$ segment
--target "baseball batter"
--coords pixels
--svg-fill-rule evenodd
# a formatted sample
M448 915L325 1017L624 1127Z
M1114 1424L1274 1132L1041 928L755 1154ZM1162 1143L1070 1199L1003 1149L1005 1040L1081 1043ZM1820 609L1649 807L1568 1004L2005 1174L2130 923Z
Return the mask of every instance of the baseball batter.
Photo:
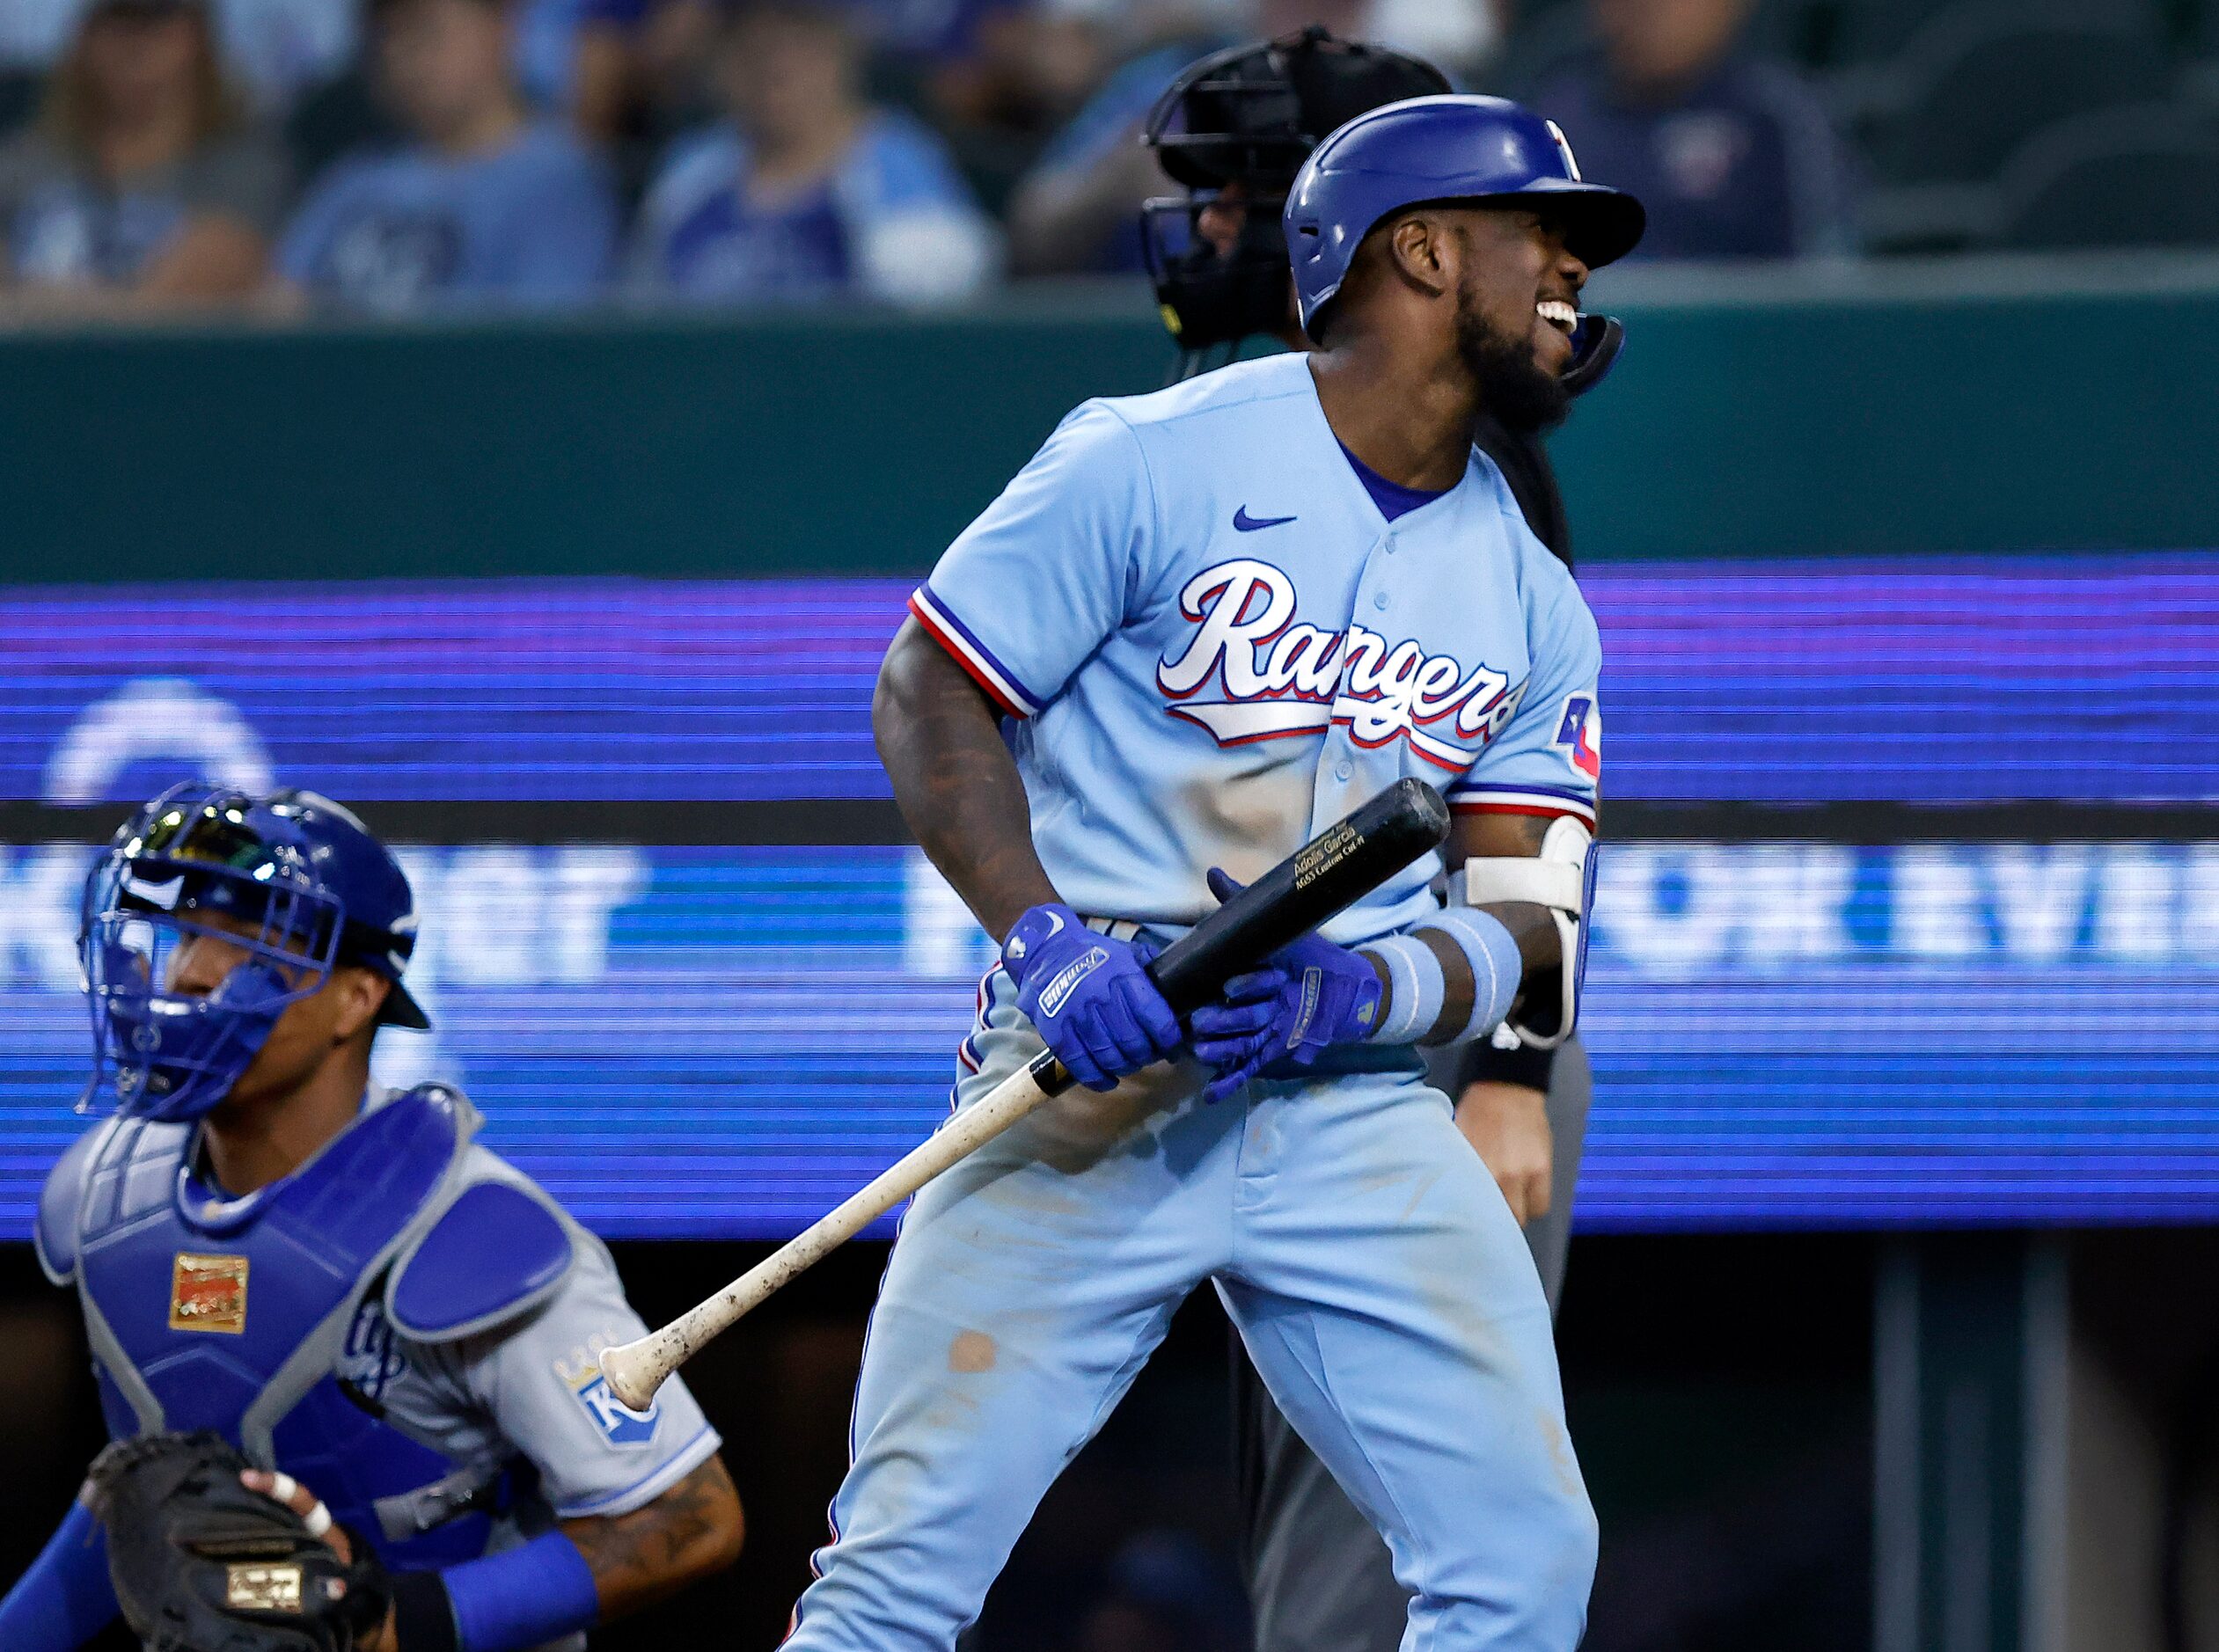
M1189 1290L1212 1280L1279 1404L1387 1540L1411 1605L1406 1647L1571 1649L1580 1639L1594 1556L1594 1524L1564 1425L1546 1304L1514 1217L1422 1072L1416 1046L1473 1039L1515 1015L1529 971L1557 983L1556 1038L1576 1012L1577 921L1599 777L1598 634L1578 591L1469 438L1483 406L1518 416L1559 391L1586 273L1631 246L1643 216L1629 197L1583 181L1555 128L1498 99L1439 96L1385 106L1344 126L1302 167L1284 217L1305 325L1319 350L1229 368L1147 397L1085 404L939 563L888 655L875 710L879 744L907 822L1003 949L958 1055L960 1108L1049 1044L1088 1090L1060 1098L932 1184L908 1212L874 1316L855 1407L853 1459L789 1645L807 1651L952 1648L1049 1485L1119 1399ZM1407 774L1439 783L1460 811L1445 905L1423 861L1180 1024L1143 972L1148 952L1360 801Z
M224 1616L224 1591L147 1601L160 1579L110 1576L108 1537L146 1553L143 1532L105 1532L83 1501L0 1605L0 1644L13 1652L62 1652L92 1637L134 1595L189 1646L353 1645L363 1652L487 1652L583 1645L583 1631L730 1562L740 1545L741 1513L713 1430L682 1384L670 1383L647 1414L619 1406L597 1369L599 1350L641 1333L605 1249L529 1180L472 1139L481 1119L459 1093L436 1085L397 1093L370 1081L369 1056L377 1027L429 1025L400 981L417 932L413 897L401 867L349 811L311 792L253 796L191 786L157 798L122 828L87 885L83 947L96 1027L96 1093L116 1107L64 1154L42 1193L35 1238L42 1268L82 1300L103 1407L116 1439L207 1429L245 1452L252 1490L281 1502L355 1567L349 1611L370 1590L380 1604L360 1639L289 1640L303 1625Z
M1188 377L1218 351L1230 361L1249 334L1269 334L1291 349L1306 350L1280 218L1296 173L1321 137L1373 106L1452 90L1438 69L1380 46L1340 40L1315 26L1289 36L1217 52L1189 66L1155 106L1146 135L1166 173L1186 193L1146 204L1142 230L1156 295ZM1256 1652L1384 1652L1400 1643L1408 1606L1380 1537L1275 1406L1235 1334L1231 1361L1238 1489L1245 1519L1242 1564L1254 1614ZM1480 1152L1522 1226L1553 1312L1558 1308L1568 1256L1571 1208L1592 1095L1590 1064L1577 1034L1559 1048L1534 1047L1505 1026L1492 1037L1433 1052L1428 1073L1454 1100L1458 1129ZM1483 406L1474 442L1501 471L1535 537L1571 568L1571 526L1540 428L1510 425ZM1614 318L1588 313L1575 333L1560 415L1607 376L1623 335Z

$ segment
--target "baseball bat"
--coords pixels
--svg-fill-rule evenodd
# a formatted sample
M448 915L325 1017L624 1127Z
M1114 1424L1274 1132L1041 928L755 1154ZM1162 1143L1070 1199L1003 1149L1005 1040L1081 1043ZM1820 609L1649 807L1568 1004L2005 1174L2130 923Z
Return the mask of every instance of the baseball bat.
M1446 839L1450 813L1439 793L1421 780L1405 778L1378 795L1241 890L1149 961L1147 971L1173 1008L1183 1014L1209 1001L1225 982L1322 923ZM1044 1050L877 1177L721 1291L642 1339L604 1351L599 1368L615 1398L634 1411L644 1410L670 1374L711 1340L832 1250L1074 1081L1051 1052Z

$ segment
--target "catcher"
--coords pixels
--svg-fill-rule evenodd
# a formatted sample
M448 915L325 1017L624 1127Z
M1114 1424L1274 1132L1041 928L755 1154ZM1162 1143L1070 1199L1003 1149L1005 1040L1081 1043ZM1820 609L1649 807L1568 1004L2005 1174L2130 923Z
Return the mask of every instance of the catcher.
M436 1085L394 1093L370 1080L370 1047L378 1027L429 1025L401 982L417 926L405 874L356 817L316 793L183 786L158 797L124 825L87 882L80 942L97 1046L92 1096L115 1111L66 1151L45 1185L35 1233L42 1268L80 1295L112 1445L44 1553L0 1604L0 1644L13 1652L56 1652L82 1644L117 1615L160 1652L480 1652L583 1646L584 1632L731 1563L741 1544L742 1510L698 1403L675 1381L646 1414L619 1406L597 1372L598 1350L641 1334L605 1250L532 1182L472 1139L481 1119L460 1093Z

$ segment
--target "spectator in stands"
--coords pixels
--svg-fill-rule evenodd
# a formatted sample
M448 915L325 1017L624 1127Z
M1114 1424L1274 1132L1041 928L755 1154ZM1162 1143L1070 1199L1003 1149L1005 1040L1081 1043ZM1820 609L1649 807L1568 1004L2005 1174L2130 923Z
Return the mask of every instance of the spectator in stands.
M886 0L897 10L884 18L876 43L875 82L924 113L947 141L956 162L988 210L1000 215L1051 137L1074 116L1112 66L1103 30L1060 6L1029 4L1023 0L948 0L937 16L928 6L912 17L897 0Z
M643 96L646 70L642 52L653 9L647 0L587 0L575 23L565 103L582 132L603 143L615 142L625 134ZM697 3L667 10L697 15L707 9Z
M215 20L221 53L229 68L252 96L259 113L281 119L295 99L311 88L344 72L359 52L358 5L326 0L208 0Z
M599 11L601 0L509 0L511 26L511 65L516 84L527 106L538 112L567 109L571 99L581 33L587 25L589 11Z
M801 0L765 0L739 11L723 35L720 65L730 119L676 146L643 205L631 257L633 284L638 294L696 302L808 300L847 294L903 303L956 299L978 288L997 263L997 239L935 136L909 116L868 105L860 94L856 42L838 11Z
M1182 69L1197 57L1233 43L1234 38L1198 9L1190 14L1168 13L1131 42L1142 48L1118 68L1051 143L1012 196L1008 217L1012 272L1022 275L1139 269L1142 264L1138 218L1142 201L1163 190L1162 178L1140 137L1150 109ZM1263 0L1261 33L1272 36L1317 21L1338 33L1351 33L1361 0ZM1117 18L1129 32L1138 26L1105 0L1043 0L1047 6L1105 33Z
M1365 39L1440 66L1460 87L1482 87L1502 48L1513 10L1529 10L1531 6L1513 7L1512 0L1372 0L1364 19Z
M714 116L720 101L709 94L714 40L729 0L511 0L517 8L514 63L527 103L537 111L566 114L590 142L620 149L627 173L670 139Z
M302 88L342 71L356 47L355 6L351 0L204 0L214 28L219 57L259 110L276 115ZM65 51L84 0L0 0L0 74L41 71L59 62Z
M33 72L42 71L58 61L65 50L80 6L77 0L9 0L0 6L0 69Z
M516 9L514 63L527 101L535 110L568 113L588 135L605 140L619 136L639 90L643 55L652 48L655 29L683 15L690 22L719 11L718 0L510 0ZM694 45L706 47L707 38L690 30Z
M1668 259L1757 259L1844 254L1853 250L1854 165L1812 91L1788 65L1746 51L1739 42L1754 0L1588 0L1600 50L1543 84L1530 101L1573 135L1581 166L1639 195L1649 209L1649 230L1636 257Z
M636 200L670 143L721 117L726 101L719 84L717 44L731 8L727 0L589 0L576 33L574 65L567 106L576 125L590 139L612 147L619 159L629 197Z
M412 138L398 151L341 160L317 186L287 231L277 259L287 293L297 300L389 315L461 305L555 307L585 303L598 294L612 267L618 212L605 169L562 122L533 120L511 73L511 19L504 0L370 0L381 86Z
M275 150L247 129L238 101L223 79L209 17L199 0L95 0L86 8L51 82L43 121L0 146L0 302L11 313L124 316L180 305L220 303L252 294L264 279L269 235L283 202L284 168Z

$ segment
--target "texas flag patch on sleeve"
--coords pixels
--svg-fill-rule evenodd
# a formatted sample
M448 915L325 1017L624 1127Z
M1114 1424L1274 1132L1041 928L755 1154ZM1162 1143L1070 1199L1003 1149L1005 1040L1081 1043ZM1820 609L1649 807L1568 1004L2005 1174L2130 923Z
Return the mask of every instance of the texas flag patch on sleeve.
M1564 703L1553 745L1561 751L1572 771L1590 783L1599 783L1600 771L1600 713L1595 698L1591 692L1569 696Z

